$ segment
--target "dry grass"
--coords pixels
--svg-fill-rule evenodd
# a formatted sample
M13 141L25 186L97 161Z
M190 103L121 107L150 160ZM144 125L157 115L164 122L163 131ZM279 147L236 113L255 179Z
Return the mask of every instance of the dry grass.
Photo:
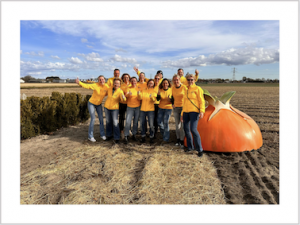
M164 149L160 146L142 146L134 145L122 146L107 144L101 146L93 144L84 148L72 149L67 149L52 162L21 177L21 204L225 204L224 195L215 168L205 155L201 160L197 155L186 155L182 150Z
M21 83L20 86L21 88L28 87L38 87L49 88L57 86L59 87L62 86L60 87L70 86L70 87L74 86L78 86L78 84L74 83Z

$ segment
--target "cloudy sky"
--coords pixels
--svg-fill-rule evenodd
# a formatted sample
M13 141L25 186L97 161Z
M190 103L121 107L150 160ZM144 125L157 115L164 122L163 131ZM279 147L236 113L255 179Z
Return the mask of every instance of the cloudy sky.
M236 79L240 79L244 76L252 78L279 79L279 21L249 21L245 20L237 21L190 21L186 20L178 21L171 20L167 21L148 20L144 21L133 20L105 21L90 21L49 20L45 21L21 21L21 47L20 51L21 77L28 75L38 78L44 78L48 76L58 76L62 78L95 78L100 75L107 77L112 77L114 68L119 68L122 73L134 74L133 66L137 66L140 70L146 73L146 77L153 77L157 70L163 70L165 77L169 78L176 73L178 68L183 68L185 72L193 73L196 68L200 71L200 77L205 79L214 78L231 79L233 75L233 68L236 68Z

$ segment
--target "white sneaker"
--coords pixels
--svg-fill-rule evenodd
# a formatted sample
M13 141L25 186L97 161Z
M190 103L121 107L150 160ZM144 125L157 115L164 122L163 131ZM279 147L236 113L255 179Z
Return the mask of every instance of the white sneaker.
M92 142L96 142L96 141L93 136L92 138L88 138L88 140Z
M102 136L101 138L105 141L106 140L106 136Z

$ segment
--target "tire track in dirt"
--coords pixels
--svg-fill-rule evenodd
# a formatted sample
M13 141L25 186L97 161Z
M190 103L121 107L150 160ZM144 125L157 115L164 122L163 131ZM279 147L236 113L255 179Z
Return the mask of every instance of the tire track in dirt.
M232 204L278 204L279 202L278 192L279 188L279 179L277 175L279 173L278 168L271 163L267 161L266 156L258 153L258 151L250 151L252 152L230 153L215 153L209 152L208 155L214 163L219 177L222 183L227 203Z

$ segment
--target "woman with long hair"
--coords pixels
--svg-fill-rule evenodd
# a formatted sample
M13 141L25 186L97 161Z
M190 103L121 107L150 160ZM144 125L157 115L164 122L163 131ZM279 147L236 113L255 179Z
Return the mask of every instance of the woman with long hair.
M132 140L137 141L136 137L138 126L138 122L140 110L140 101L138 97L139 90L137 86L137 78L135 77L131 77L130 82L131 80L131 86L127 90L126 96L127 100L127 108L126 119L124 135L125 135L124 140L124 141L127 145L128 141L129 131L132 119L133 119L132 135L133 133Z
M198 151L198 157L202 157L203 153L203 149L201 143L201 139L198 130L197 131L198 120L203 118L205 111L205 102L202 88L195 84L196 78L194 74L187 74L186 78L188 85L183 98L183 107L181 115L181 120L184 125L184 129L187 140L187 145L188 147L187 152L192 152L192 150ZM195 145L196 146L192 145L194 140Z
M115 78L113 82L113 86L109 88L108 89L106 93L107 97L104 107L105 107L106 125L106 129L107 141L113 138L114 138L115 143L117 144L119 143L120 135L120 131L118 118L119 112L119 103L121 100L125 101L126 99L124 92L120 89L121 83L121 79L119 78Z
M93 90L93 93L91 98L89 99L88 104L88 108L91 119L88 131L88 139L92 142L96 142L95 138L94 137L94 130L95 116L95 112L96 110L98 115L100 126L100 137L104 140L106 140L105 132L104 130L103 115L102 102L105 95L108 87L105 83L105 79L103 75L98 76L98 82L96 83L88 84L82 83L84 82L79 81L79 78L76 79L76 83L82 87L84 88Z
M155 112L154 123L154 127L155 131L154 135L155 137L158 131L158 125L157 121L159 104L160 102L161 101L157 100L154 102ZM156 93L157 94L159 90L159 86L162 80L161 81L160 74L156 74L154 78L154 89Z
M169 121L172 111L172 93L171 84L169 80L165 78L163 80L159 86L159 89L157 95L157 100L160 100L158 112L158 117L157 119L158 125L163 136L163 141L161 145L165 144L169 142L170 135L169 126Z
M119 104L119 128L120 126L121 137L124 138L124 127L125 115L127 108L127 100L121 100ZM131 87L130 79L130 75L126 73L124 73L121 78L122 82L120 89L125 93L127 93L128 88Z
M146 139L146 122L147 124L146 118L147 116L150 129L150 143L153 143L154 135L154 119L155 113L154 102L156 101L156 97L157 95L154 89L155 84L153 79L149 79L147 83L147 89L143 90L144 91L139 92L138 97L142 102L140 112L140 118L142 130L141 135L142 136L141 143L145 143Z
M183 105L183 97L186 90L186 86L181 83L180 80L180 76L176 74L177 75L174 75L172 79L173 83L172 88L172 95L174 99L173 109L173 113L175 120L176 133L177 141L175 145L178 146L184 147L184 136L185 138L184 132L183 125L181 121L181 113Z

